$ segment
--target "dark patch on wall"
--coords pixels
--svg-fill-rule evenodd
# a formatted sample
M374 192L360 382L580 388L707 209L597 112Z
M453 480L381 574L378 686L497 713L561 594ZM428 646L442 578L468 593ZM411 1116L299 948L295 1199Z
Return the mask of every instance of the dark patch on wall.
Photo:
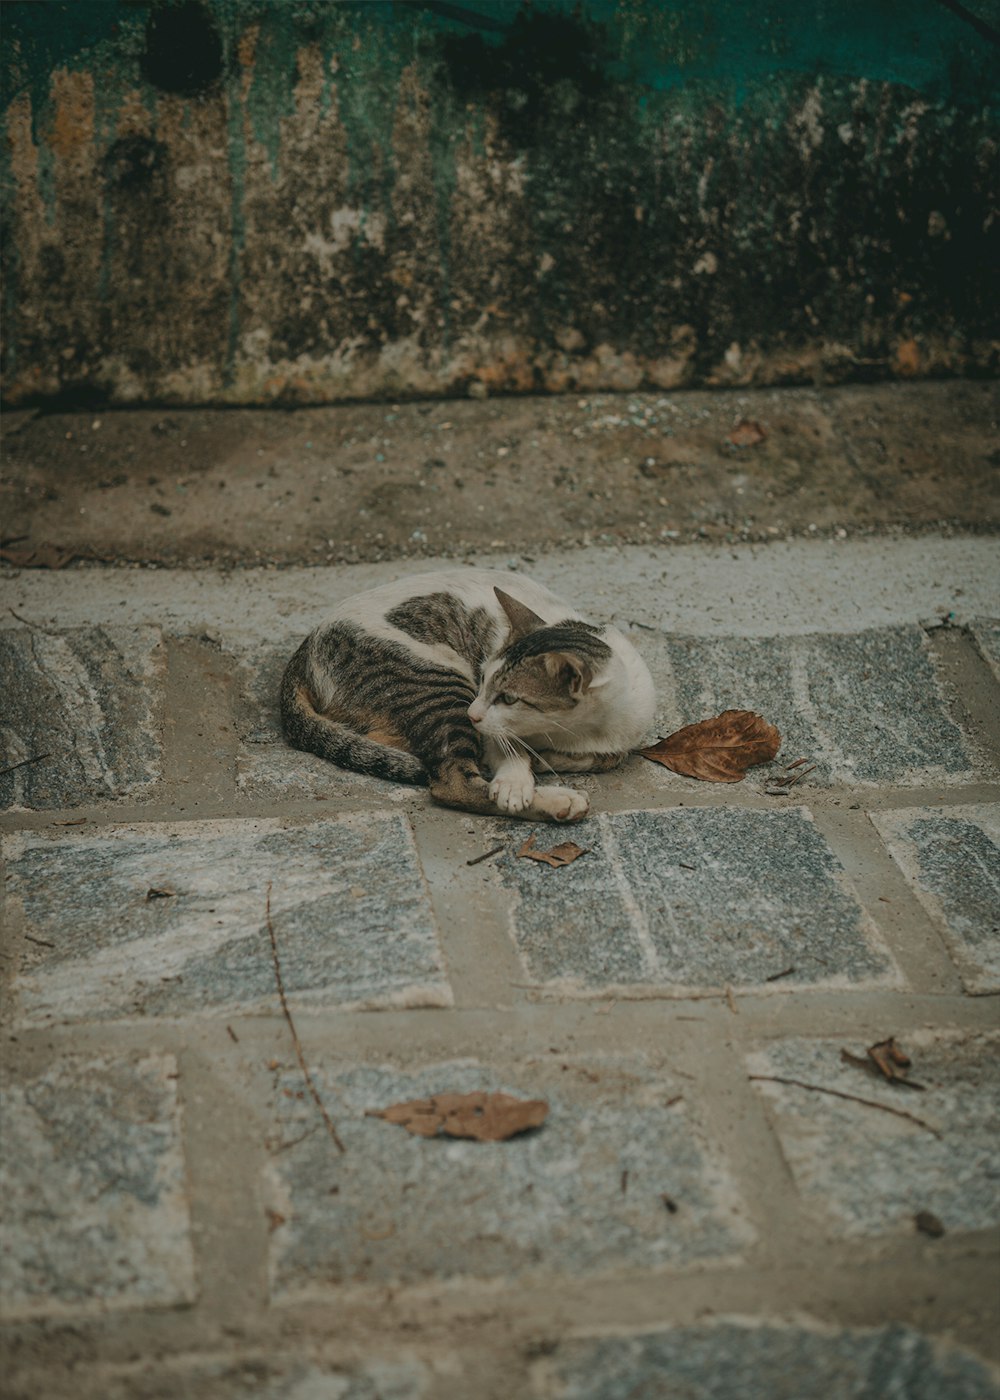
M117 139L109 150L104 161L105 176L111 187L124 192L137 192L151 188L165 173L169 157L167 147L160 141L142 135L131 135Z
M502 133L515 147L533 146L554 117L566 123L589 122L609 84L605 68L606 33L600 24L584 21L578 14L520 8L500 44L488 42L479 33L442 36L439 47L448 82L456 96L464 102L487 99L494 105Z
M197 96L208 90L221 77L223 53L221 38L209 12L200 0L182 0L181 4L169 4L153 10L147 23L145 49L140 60L141 70L147 81L161 91L186 96Z

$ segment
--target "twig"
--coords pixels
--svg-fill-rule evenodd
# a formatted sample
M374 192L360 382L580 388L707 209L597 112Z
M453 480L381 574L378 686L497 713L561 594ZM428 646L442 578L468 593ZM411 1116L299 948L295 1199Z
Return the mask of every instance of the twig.
M271 882L268 882L266 897L266 920L271 946L277 988L282 1008L291 1033L299 1065L312 1097L320 1113L331 1138L339 1150L343 1153L345 1148L328 1113L307 1067L298 1034L289 1008L282 979L277 944L270 908Z
M942 1138L941 1132L926 1121L907 1111L873 1100L835 1089L809 1083L795 1079L776 1076L758 1075L747 1076L752 1081L774 1082L830 1095L878 1109L913 1122L929 1131L937 1138Z
M767 984L784 978L794 973L796 969L794 965L783 970L771 975L764 979Z
M735 1015L739 1014L738 1009L731 986L727 985L725 989L725 996L730 1012Z
M274 1154L285 1151L291 1148L312 1136L318 1130L318 1126L314 1126L299 1136L290 1140L282 1142L269 1150Z
M814 764L787 778L779 778L777 781L779 785L787 790L809 774L816 770L817 765Z
M14 618L23 623L34 630L41 631L47 635L52 636L59 635L55 632L50 630L18 613L13 607L8 607L8 610Z
M29 934L25 934L24 936L26 940L40 946L51 948L57 947L54 943L46 940L35 937Z
M27 765L47 759L51 757L51 753L44 753L33 756L14 764L7 766L0 770L0 777L5 776Z
M501 844L488 851L472 859L466 861L466 866L474 866L502 852L505 848L505 844Z

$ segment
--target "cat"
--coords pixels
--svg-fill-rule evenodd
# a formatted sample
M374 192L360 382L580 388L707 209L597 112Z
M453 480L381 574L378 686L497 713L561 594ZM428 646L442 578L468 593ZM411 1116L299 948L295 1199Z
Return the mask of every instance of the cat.
M408 577L351 597L306 638L285 669L280 698L283 729L289 743L352 770L402 783L427 784L436 802L470 811L531 820L578 821L588 813L588 796L567 786L536 782L536 774L606 771L618 765L649 729L654 715L654 686L647 667L631 643L615 628L593 625L541 585L514 573L463 568Z

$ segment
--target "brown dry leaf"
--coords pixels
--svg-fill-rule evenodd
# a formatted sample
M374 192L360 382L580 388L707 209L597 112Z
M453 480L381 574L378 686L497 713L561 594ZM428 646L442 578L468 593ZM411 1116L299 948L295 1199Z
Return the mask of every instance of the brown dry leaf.
M734 446L742 448L756 445L766 440L767 436L766 430L756 421L743 419L737 425L728 435L728 439Z
M502 1141L522 1132L541 1126L548 1114L548 1104L542 1100L522 1100L501 1092L477 1091L469 1094L443 1093L426 1099L402 1102L380 1110L368 1110L368 1114L402 1126L415 1135L433 1137L440 1132L452 1137L469 1138L481 1141Z
M0 550L0 557L8 564L21 568L40 568L56 570L61 569L76 557L75 552L56 545L42 543L37 546L24 545L19 547L6 546Z
M176 897L176 891L167 887L150 887L147 891L145 898L146 902L150 902L156 900Z
M639 751L641 755L685 776L712 782L737 782L742 780L749 767L771 761L777 754L781 741L779 731L755 712L731 709L715 717L686 726L648 748Z
M867 1047L866 1053L879 1072L891 1082L915 1089L923 1089L923 1085L909 1079L906 1072L913 1062L896 1043L893 1036Z
M563 842L547 851L535 849L535 836L533 832L524 842L518 852L518 856L545 863L554 868L558 868L570 864L584 854L588 853L590 848L582 848L572 841Z
M881 1076L897 1086L917 1090L924 1090L925 1086L909 1078L907 1072L912 1062L910 1058L896 1043L893 1036L869 1046L866 1051L867 1058L863 1058L845 1049L841 1049L841 1060L876 1076Z

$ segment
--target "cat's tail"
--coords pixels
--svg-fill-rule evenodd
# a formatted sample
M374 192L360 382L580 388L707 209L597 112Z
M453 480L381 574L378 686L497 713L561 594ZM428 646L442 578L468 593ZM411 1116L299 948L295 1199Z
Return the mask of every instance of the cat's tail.
M342 767L386 780L413 785L427 785L428 777L423 765L412 753L374 741L343 724L330 719L315 709L309 679L308 640L297 651L284 671L280 695L280 708L284 735L292 746L318 755Z

